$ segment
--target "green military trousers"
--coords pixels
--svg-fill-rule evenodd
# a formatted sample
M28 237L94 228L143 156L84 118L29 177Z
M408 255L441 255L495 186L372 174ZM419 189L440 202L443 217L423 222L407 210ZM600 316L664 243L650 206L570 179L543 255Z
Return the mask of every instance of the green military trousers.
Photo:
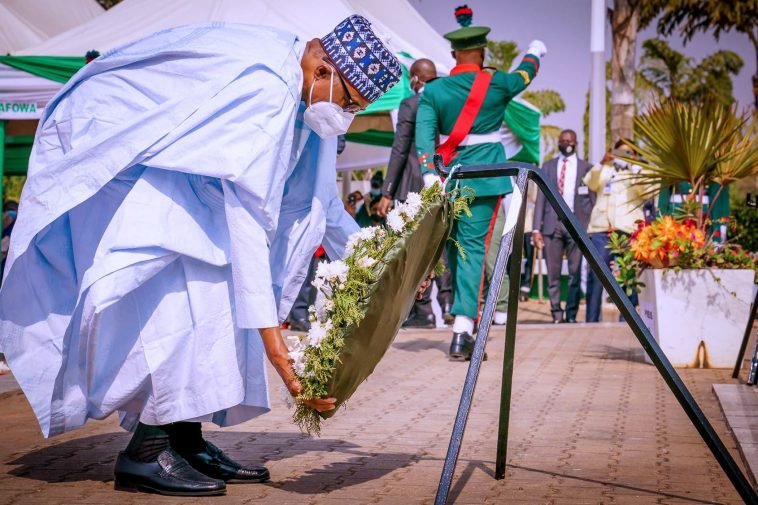
M471 216L463 216L455 222L451 236L464 250L465 260L461 257L461 253L452 241L449 247L448 254L449 265L453 278L453 304L451 312L455 315L464 315L474 319L478 317L480 297L484 290L485 259L488 247L488 240L491 236L495 236L493 245L496 250L500 237L500 232L494 232L496 215L500 200L499 196L475 197L470 206ZM504 283L505 289L501 290L501 296L507 296L507 284Z
M505 203L505 198L503 198L500 203L495 222L492 235L486 256L485 265L485 278L483 292L481 296L482 304L486 296L490 286L491 279L494 274L494 269L502 238L502 231L505 225L506 208ZM499 312L507 312L509 296L509 281L508 270L506 270L502 283L497 303L495 310Z

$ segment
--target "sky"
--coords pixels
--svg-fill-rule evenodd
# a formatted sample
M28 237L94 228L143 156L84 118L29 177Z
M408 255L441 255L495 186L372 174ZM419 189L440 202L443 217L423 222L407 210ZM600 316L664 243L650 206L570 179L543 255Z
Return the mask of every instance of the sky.
M590 16L591 0L476 0L467 2L474 12L472 25L485 25L493 28L489 36L491 40L512 40L524 51L531 40L540 39L547 45L548 53L541 63L540 72L529 89L553 89L560 93L566 104L566 112L551 114L544 122L575 130L578 134L581 153L583 144L582 121L589 82L591 62L590 43ZM727 49L735 52L743 59L744 65L739 74L733 78L733 95L741 108L752 107L753 100L751 76L756 72L756 56L750 40L743 34L733 32L722 34L718 42L710 33L696 35L685 47L678 33L665 38L672 47L699 62L705 56L719 50ZM454 8L462 4L462 0L408 0L437 32L443 34L458 27L454 17ZM653 24L638 34L637 59L641 53L640 46L645 39L658 37ZM606 61L611 59L611 42L610 23L606 22Z

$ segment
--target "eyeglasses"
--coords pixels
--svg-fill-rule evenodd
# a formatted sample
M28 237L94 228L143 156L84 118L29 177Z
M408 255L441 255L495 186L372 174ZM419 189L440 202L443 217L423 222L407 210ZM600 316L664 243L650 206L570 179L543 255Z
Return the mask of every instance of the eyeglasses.
M343 88L344 93L348 103L343 109L346 112L350 113L355 114L365 109L357 102L351 96L347 85L336 66L325 56L321 58L333 68Z

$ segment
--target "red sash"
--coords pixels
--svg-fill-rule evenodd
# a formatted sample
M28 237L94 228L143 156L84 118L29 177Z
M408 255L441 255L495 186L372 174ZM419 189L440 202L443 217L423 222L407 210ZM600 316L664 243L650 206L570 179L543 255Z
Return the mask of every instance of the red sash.
M444 164L449 165L456 155L455 151L458 146L469 133L485 98L492 77L491 73L481 70L479 70L474 80L469 94L458 118L447 140L436 149L436 153L442 155Z

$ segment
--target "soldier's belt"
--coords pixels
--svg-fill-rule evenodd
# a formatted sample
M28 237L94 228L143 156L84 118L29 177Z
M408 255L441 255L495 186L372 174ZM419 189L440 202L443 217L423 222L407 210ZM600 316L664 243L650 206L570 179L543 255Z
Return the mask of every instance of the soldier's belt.
M484 134L468 134L457 146L466 146L489 143L501 143L502 139L501 135L499 131L496 131ZM440 135L440 144L444 144L448 140L448 135Z

